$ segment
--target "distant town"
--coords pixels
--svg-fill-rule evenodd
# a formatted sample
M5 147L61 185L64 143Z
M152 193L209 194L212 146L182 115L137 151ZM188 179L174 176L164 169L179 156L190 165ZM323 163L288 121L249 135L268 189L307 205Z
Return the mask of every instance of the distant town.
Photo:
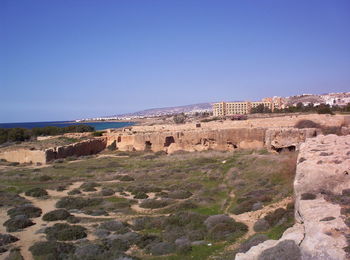
M270 97L264 98L260 101L226 101L211 103L204 103L182 106L150 109L126 114L79 119L75 120L76 122L93 121L107 121L114 120L123 121L172 115L183 113L187 115L193 115L197 113L209 113L215 116L223 116L249 114L260 108L264 111L264 109L273 112L291 107L296 107L301 104L304 106L319 106L322 104L332 107L338 106L341 107L345 106L350 103L350 92L345 92L343 93L331 93L318 95L314 94L304 94L286 97Z

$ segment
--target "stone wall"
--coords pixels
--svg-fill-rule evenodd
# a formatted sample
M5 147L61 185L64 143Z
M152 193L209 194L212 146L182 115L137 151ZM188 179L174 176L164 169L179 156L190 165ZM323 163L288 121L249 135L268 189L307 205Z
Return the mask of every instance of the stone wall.
M95 154L100 152L106 148L107 140L105 137L100 137L98 138L90 139L86 140L76 143L68 145L51 148L45 150L46 158L46 162L49 162L53 160L58 159L65 158L71 156L79 156L90 155Z
M295 201L295 212L296 224L285 231L281 239L277 240L268 240L258 245L253 247L247 253L240 253L236 255L236 260L256 260L273 259L264 257L273 253L276 259L317 260L342 260L349 259L350 233L350 136L320 135L319 137L307 139L305 143L301 144L299 153L295 179L294 183Z
M3 159L9 162L28 163L32 163L36 164L38 163L45 164L46 162L46 155L45 151L39 150L33 150L21 148L22 149L10 150L6 150L1 152L0 155L0 159Z
M22 148L4 150L0 152L0 158L10 162L28 163L32 163L36 164L39 163L44 164L53 160L58 159L65 158L71 156L79 156L90 155L95 154L100 152L106 148L107 141L106 137L98 137L67 145L55 147L44 150L38 150Z

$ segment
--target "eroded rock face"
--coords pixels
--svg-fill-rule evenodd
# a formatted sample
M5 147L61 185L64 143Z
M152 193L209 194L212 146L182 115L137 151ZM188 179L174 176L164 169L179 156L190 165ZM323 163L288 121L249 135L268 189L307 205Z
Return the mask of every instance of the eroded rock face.
M350 136L322 135L315 138L307 139L305 143L301 144L294 184L295 198L295 210L296 224L285 231L281 239L277 240L268 240L258 245L251 248L248 252L237 254L235 259L240 260L252 260L263 259L267 256L270 257L281 250L275 250L282 241L291 241L285 249L296 252L300 249L300 258L295 259L308 260L344 260L349 258L350 256L346 254L346 248L350 245L346 238L350 236L350 228L345 224L350 215L350 197L347 192L350 186ZM280 258L265 258L267 259L278 259Z
M305 142L306 139L317 136L320 132L319 130L312 128L301 129L291 128L283 128L281 129L269 129L266 131L265 144L268 149L278 150L281 149L298 150L301 143Z
M260 149L265 147L269 149L273 149L278 151L284 149L295 150L299 148L300 144L308 138L316 136L319 132L315 129L306 129L284 128L271 129L263 128L248 128L235 128L208 130L170 131L148 132L132 133L126 132L109 133L107 136L107 145L115 142L118 149L124 151L131 151L135 150L140 151L147 150L156 152L160 151L164 151L170 154L180 150L188 152L210 150L232 151L238 148L245 149Z

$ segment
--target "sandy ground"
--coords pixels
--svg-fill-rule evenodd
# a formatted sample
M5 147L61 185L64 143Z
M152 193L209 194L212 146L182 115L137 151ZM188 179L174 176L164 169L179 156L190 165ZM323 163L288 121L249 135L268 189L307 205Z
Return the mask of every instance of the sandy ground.
M52 190L47 190L49 197L46 199L40 199L27 196L23 193L19 195L30 201L34 206L42 209L42 215L36 218L31 218L35 225L26 228L19 232L10 233L20 239L15 243L13 245L21 249L21 253L25 260L34 260L29 250L30 246L39 241L45 241L45 233L38 233L39 230L46 227L54 225L56 223L65 223L65 221L57 221L47 222L42 220L42 216L46 213L56 209L55 205L58 200L63 197L68 196L68 192L81 186L85 182L79 181L70 185L67 189L62 191ZM123 221L127 221L136 216L126 216L120 213L111 213L107 216L93 216L82 213L70 213L74 216L89 219L117 219ZM6 233L6 229L2 224L9 218L6 213L9 208L0 210L0 233ZM155 211L139 207L138 203L131 206L131 207L135 212L147 215L151 214ZM87 235L87 240L95 240L96 236L91 232L90 223L78 223L88 229ZM124 196L117 192L114 196L121 198L133 199L133 195L130 193ZM4 260L8 256L9 252L0 255L0 260ZM121 182L118 180L113 180L109 181L103 181L98 183L110 183ZM154 192L146 194L151 198L155 198L155 194ZM83 192L83 190L81 195L90 195L92 192ZM101 187L96 187L97 191L92 193L101 191ZM168 215L166 214L158 214L161 215ZM139 202L143 200L138 200Z

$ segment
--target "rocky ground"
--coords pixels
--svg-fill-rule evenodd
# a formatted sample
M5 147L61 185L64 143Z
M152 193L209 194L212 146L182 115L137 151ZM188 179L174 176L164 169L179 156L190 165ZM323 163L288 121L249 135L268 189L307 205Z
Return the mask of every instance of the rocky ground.
M292 227L285 231L281 239L277 240L269 240L252 247L248 252L237 255L236 260L272 259L319 260L337 260L350 259L350 136L345 136L327 135L309 139L305 143L301 145L294 184L295 200L295 212L296 224Z
M169 156L159 153L133 153L111 152L97 156L60 160L46 167L12 166L4 163L0 171L0 250L0 259L97 259L234 259L236 252L246 252L254 245L268 239L278 239L286 229L294 223L291 199L296 159L296 155L293 151L275 155L262 150L255 151L180 153Z

